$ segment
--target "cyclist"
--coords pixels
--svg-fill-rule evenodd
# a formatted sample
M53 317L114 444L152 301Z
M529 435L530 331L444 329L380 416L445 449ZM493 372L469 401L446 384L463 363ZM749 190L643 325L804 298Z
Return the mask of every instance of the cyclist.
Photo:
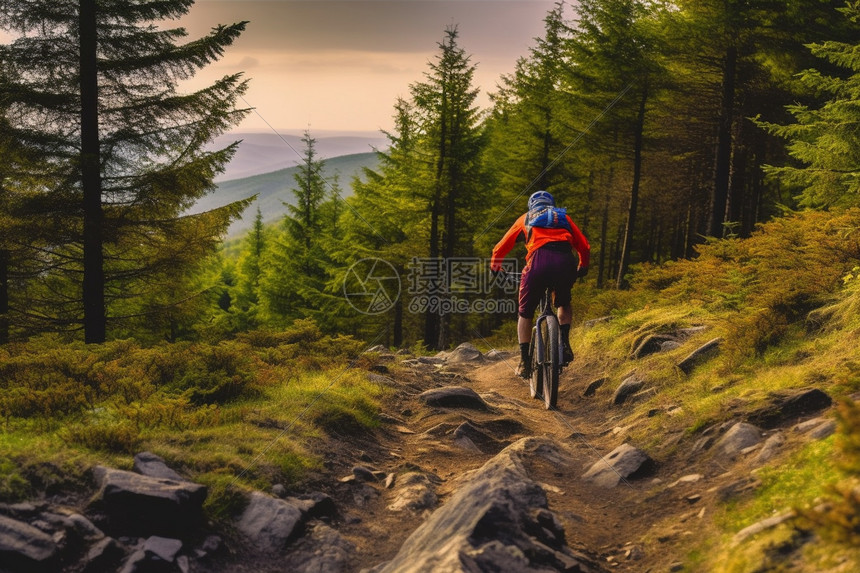
M546 289L551 288L553 292L553 302L557 308L563 343L563 361L565 365L574 360L569 338L572 317L571 304L571 290L576 278L585 276L589 266L590 246L586 238L563 209L555 207L555 200L549 192L541 190L532 194L528 201L528 211L518 218L494 248L492 254L491 269L497 272L501 270L503 260L520 237L524 238L527 250L526 263L520 281L517 331L521 358L516 374L526 379L532 374L528 354L534 313Z

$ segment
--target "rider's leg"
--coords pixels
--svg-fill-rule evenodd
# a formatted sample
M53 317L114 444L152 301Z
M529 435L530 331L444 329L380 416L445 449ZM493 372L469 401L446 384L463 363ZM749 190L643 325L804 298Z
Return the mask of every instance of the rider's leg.
M571 305L559 306L557 314L561 332L564 351L565 364L571 362L573 358L573 354L571 349L569 340L572 318L572 312Z
M518 318L517 331L521 357L520 367L519 370L521 375L528 374L529 354L530 341L532 326L532 320L519 316Z
M519 316L517 326L518 342L521 344L525 343L527 344L530 342L532 329L532 320L521 316Z

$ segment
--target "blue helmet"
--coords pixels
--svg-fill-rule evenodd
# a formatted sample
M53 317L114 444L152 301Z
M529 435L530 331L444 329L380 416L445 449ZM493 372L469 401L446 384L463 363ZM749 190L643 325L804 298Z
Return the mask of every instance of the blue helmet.
M553 196L548 192L544 190L539 190L531 195L528 201L528 209L531 210L539 206L554 207L555 203Z

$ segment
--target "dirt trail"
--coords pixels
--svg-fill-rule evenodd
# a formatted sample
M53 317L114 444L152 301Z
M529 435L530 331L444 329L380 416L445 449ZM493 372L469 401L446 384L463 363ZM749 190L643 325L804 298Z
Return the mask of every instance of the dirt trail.
M546 490L550 509L563 520L568 546L591 556L610 571L669 571L683 560L691 537L707 530L703 501L694 506L685 498L691 491L666 490L666 480L679 478L685 468L661 467L657 475L623 483L609 490L581 480L586 470L623 442L623 433L619 434L609 416L609 406L582 396L586 380L572 371L562 373L557 411L546 411L543 402L529 398L528 383L514 375L515 359L507 357L499 361L410 368L392 367L389 375L397 392L388 408L386 423L372 435L349 439L353 452L338 452L331 466L346 476L355 464L398 475L408 471L425 472L439 477L435 491L441 506L471 472L484 464L504 446L524 436L548 436L569 447L581 465L580 469L558 468L538 459L530 463L529 475ZM357 547L355 572L388 561L431 511L390 511L396 488L387 488L381 483L360 485L348 480L338 485L334 494L340 506L347 508L336 528ZM418 395L425 390L446 386L461 386L473 389L492 407L491 411L457 408L429 408L419 402ZM456 439L458 426L467 422L474 438L491 437L480 444L480 452Z

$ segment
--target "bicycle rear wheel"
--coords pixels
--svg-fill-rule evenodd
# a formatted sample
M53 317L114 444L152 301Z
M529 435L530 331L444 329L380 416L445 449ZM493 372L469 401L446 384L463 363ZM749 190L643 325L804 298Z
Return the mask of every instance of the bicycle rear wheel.
M531 365L531 374L529 380L529 392L531 398L540 399L543 385L543 373L539 363L535 348L536 346L536 331L533 329L532 337L530 343L529 354L529 358Z
M542 321L542 333L544 351L542 368L543 396L546 409L556 408L562 357L561 353L560 332L559 324L554 316L548 316L546 320Z

